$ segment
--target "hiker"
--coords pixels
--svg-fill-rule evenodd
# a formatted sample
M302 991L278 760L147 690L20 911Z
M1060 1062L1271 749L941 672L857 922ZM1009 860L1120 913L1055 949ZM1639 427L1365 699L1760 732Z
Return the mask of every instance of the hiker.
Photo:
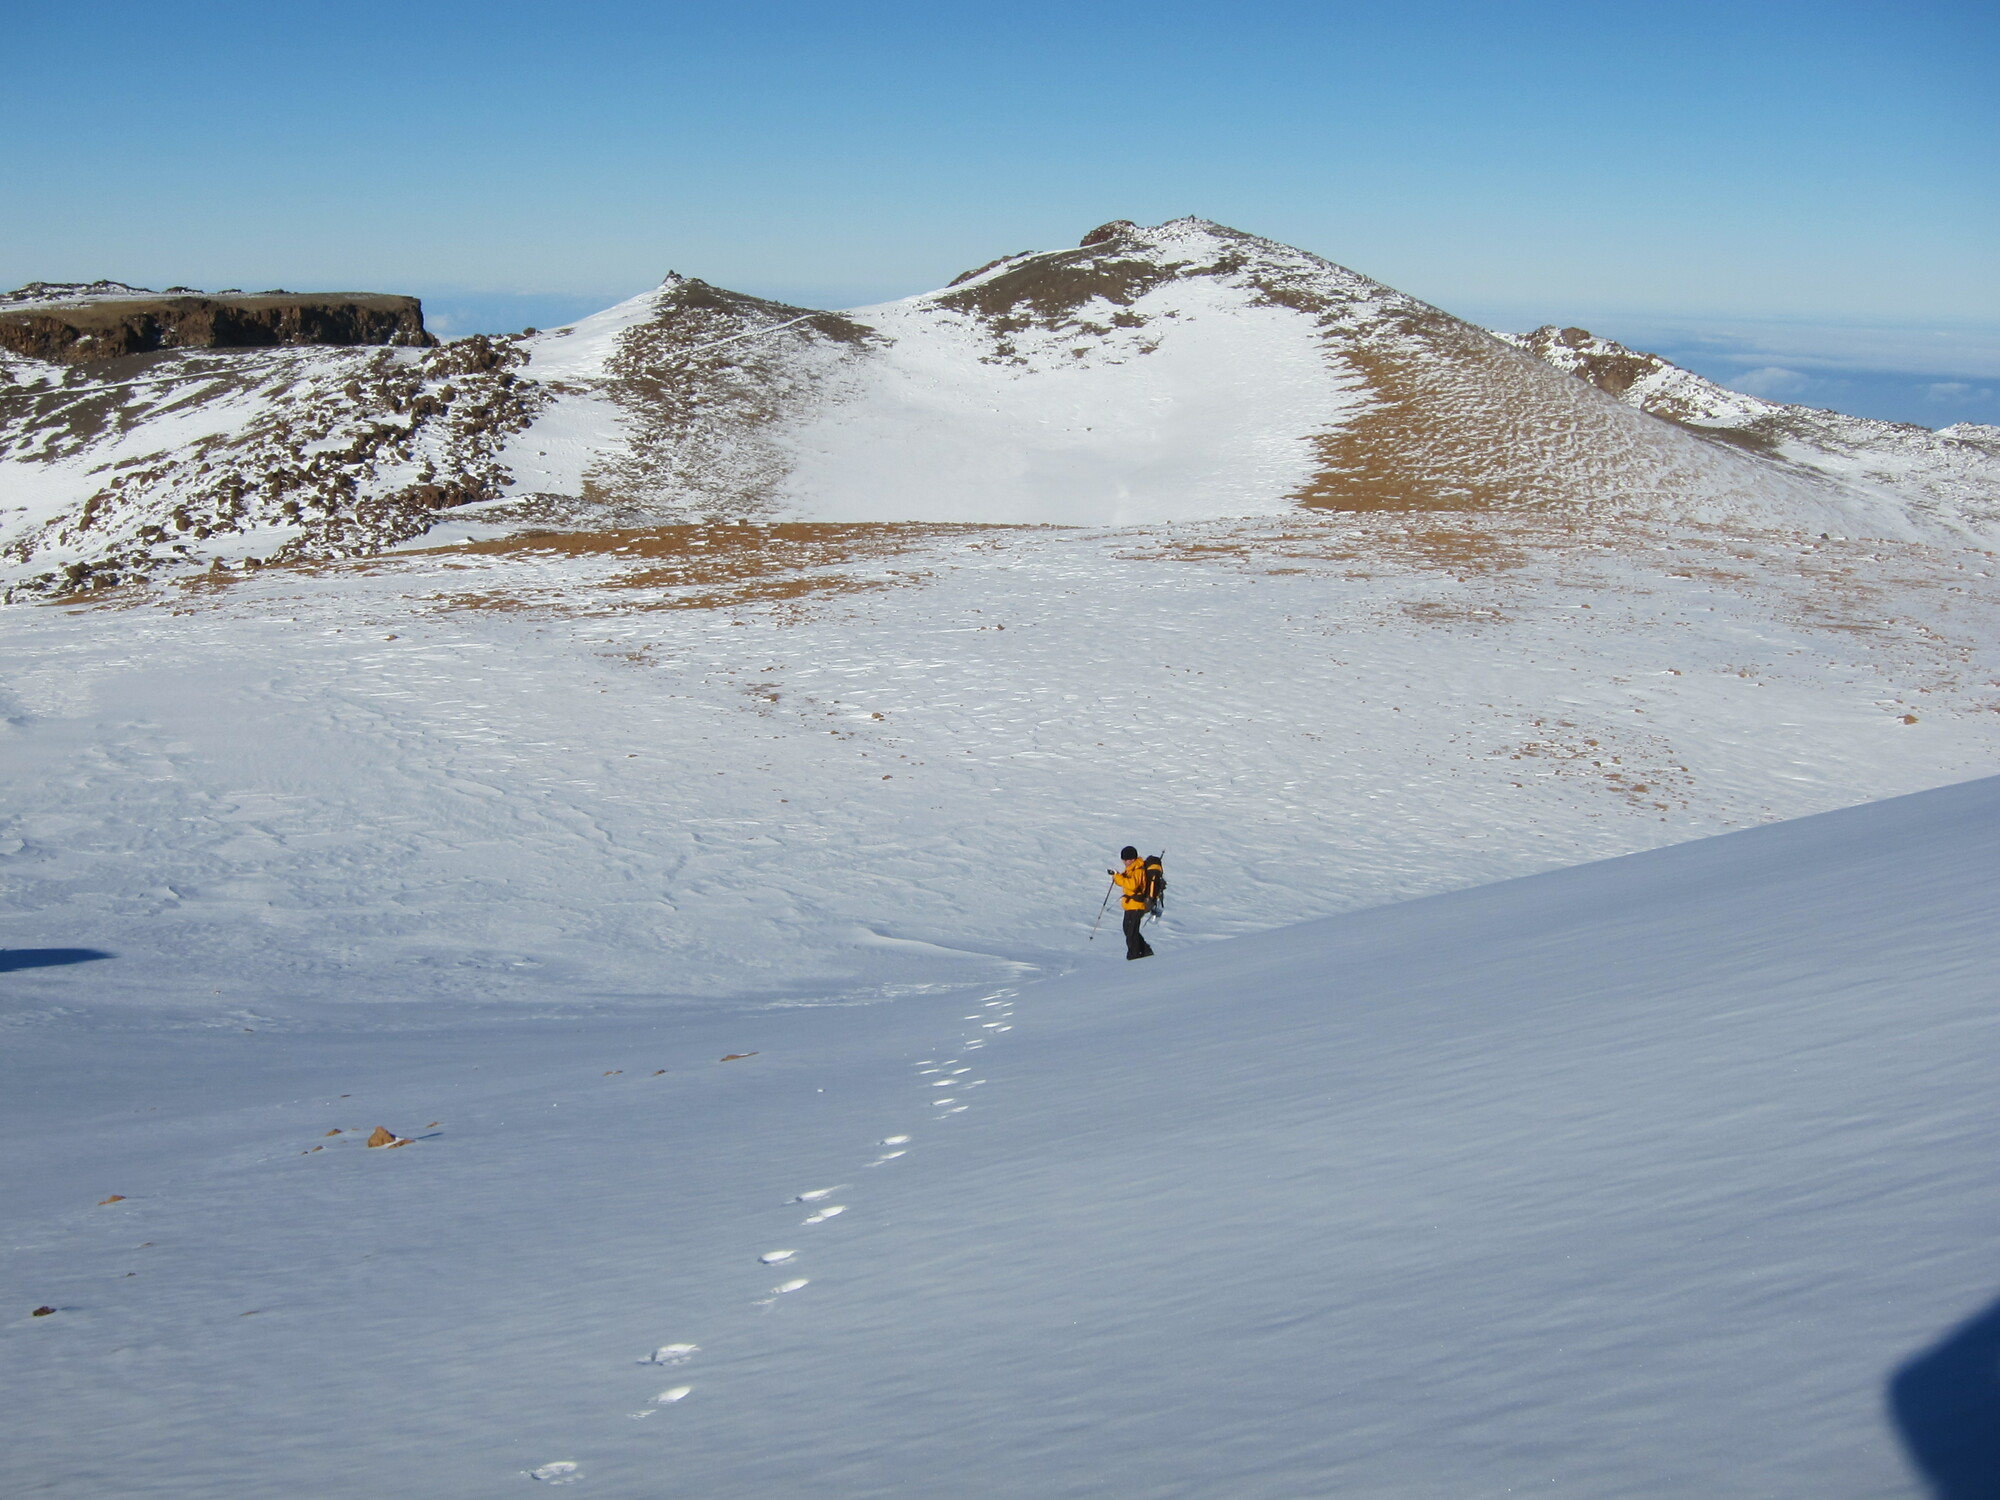
M1119 852L1124 863L1123 870L1107 871L1115 885L1123 892L1123 929L1127 944L1127 961L1154 955L1154 951L1139 930L1144 917L1157 909L1159 890L1164 884L1158 859L1142 860L1136 848L1128 845Z

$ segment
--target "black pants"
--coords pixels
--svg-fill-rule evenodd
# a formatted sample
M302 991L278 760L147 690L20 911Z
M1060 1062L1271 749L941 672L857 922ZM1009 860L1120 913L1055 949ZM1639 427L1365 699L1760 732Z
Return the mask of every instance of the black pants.
M1153 955L1154 951L1141 934L1140 925L1147 912L1143 910L1126 910L1123 914L1123 929L1127 944L1127 959L1131 960Z

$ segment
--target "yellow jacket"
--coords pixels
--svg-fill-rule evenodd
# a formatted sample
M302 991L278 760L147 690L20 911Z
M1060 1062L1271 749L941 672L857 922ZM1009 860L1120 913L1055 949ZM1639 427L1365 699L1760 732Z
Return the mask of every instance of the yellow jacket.
M1144 889L1146 881L1143 859L1136 858L1126 863L1123 870L1112 875L1113 881L1125 893L1121 907L1127 911L1143 911L1148 909L1149 902L1139 893Z

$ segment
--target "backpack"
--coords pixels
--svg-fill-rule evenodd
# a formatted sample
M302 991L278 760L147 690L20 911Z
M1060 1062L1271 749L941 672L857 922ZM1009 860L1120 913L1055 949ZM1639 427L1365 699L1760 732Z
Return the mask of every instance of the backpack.
M1135 894L1147 902L1146 913L1156 918L1163 914L1166 885L1162 855L1145 856L1142 866L1142 882Z

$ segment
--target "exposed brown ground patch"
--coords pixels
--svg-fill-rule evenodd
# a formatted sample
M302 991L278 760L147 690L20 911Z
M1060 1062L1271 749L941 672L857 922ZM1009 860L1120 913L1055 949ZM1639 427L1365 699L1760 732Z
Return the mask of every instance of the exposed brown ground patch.
M1349 345L1341 355L1361 373L1375 398L1373 404L1338 429L1316 439L1320 469L1293 497L1309 508L1355 512L1509 509L1581 505L1593 498L1580 480L1616 469L1612 455L1629 442L1594 451L1621 419L1594 407L1604 399L1484 334L1441 321L1420 345L1380 347ZM1431 346L1449 343L1448 359Z
M928 574L919 568L856 573L856 565L888 562L944 541L978 538L1025 528L919 523L786 523L770 524L696 524L590 532L533 533L458 546L407 552L350 566L374 572L448 557L491 584L510 562L563 559L585 564L579 575L554 586L521 581L430 596L435 604L448 609L546 609L566 613L604 610L717 609L799 604L824 597L872 592L920 583Z
M1577 542L1573 529L1541 519L1518 518L1502 523L1478 513L1451 515L1434 513L1417 522L1404 515L1349 516L1338 519L1304 515L1273 523L1247 523L1228 534L1205 533L1189 538L1169 536L1145 541L1125 555L1132 558L1218 563L1252 567L1273 576L1319 570L1300 564L1351 564L1351 576L1364 576L1375 568L1418 568L1464 579L1522 568L1533 553Z
M1503 751L1507 758L1544 768L1544 774L1599 783L1637 809L1665 812L1687 807L1692 781L1688 766L1676 763L1672 748L1661 736L1618 737L1606 730L1591 732L1571 720L1532 719L1533 736Z
M1554 509L1572 513L1658 514L1660 497L1747 496L1736 459L1677 428L1646 420L1605 393L1458 319L1420 304L1397 308L1360 330L1345 325L1337 308L1319 313L1330 361L1358 372L1369 390L1370 405L1317 440L1318 471L1291 497L1307 508L1352 512ZM1313 313L1312 297L1280 289L1268 291L1269 299Z
M1513 617L1498 607L1477 602L1448 599L1408 601L1402 607L1404 614L1423 623L1448 624L1501 625Z

